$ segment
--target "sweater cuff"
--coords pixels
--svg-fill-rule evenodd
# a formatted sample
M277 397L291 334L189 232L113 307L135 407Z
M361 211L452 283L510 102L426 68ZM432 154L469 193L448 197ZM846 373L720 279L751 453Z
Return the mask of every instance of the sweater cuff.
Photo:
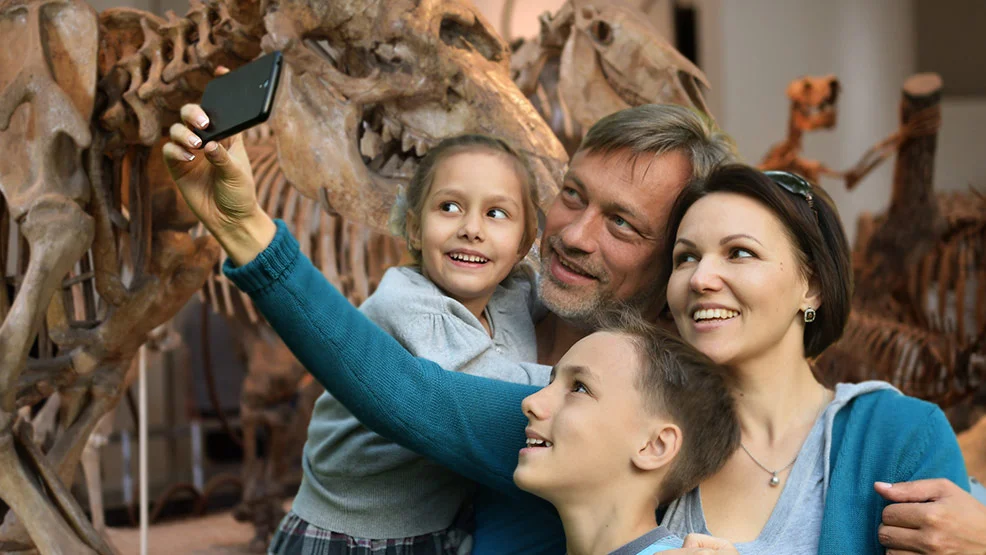
M240 267L236 267L230 258L226 259L223 265L223 274L233 282L239 289L248 294L252 294L269 286L280 279L283 274L287 272L296 261L300 253L299 244L289 231L285 223L280 219L275 219L276 233L270 244L250 262Z

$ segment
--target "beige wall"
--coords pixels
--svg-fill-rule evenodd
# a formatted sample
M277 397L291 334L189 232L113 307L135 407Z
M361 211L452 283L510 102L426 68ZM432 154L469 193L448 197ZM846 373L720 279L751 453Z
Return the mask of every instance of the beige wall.
M828 1L796 0L781 2L768 0L722 1L720 14L722 58L718 83L722 106L719 121L734 136L745 159L756 163L772 144L785 137L789 103L784 93L787 82L802 75L836 74L843 84L838 126L834 131L812 134L805 139L806 155L837 169L850 167L868 147L896 129L900 85L914 69L913 6L909 0ZM823 182L838 204L848 230L852 236L858 212L882 209L888 201L891 164L885 164L850 194L837 181Z

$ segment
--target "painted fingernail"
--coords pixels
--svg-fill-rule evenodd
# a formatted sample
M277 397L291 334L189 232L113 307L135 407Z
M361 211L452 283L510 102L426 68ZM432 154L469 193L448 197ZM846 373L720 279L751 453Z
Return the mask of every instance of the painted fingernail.
M202 142L200 138L199 137L195 135L191 135L189 139L190 142L193 146L197 148L201 146Z
M214 141L210 141L206 146L204 150L208 153L212 153L216 151L218 149L218 145L219 144Z
M195 156L192 154L184 151L183 156L186 161L191 161L195 159Z
M203 129L207 127L209 125L209 121L207 117L205 116L200 116L195 119L197 126Z

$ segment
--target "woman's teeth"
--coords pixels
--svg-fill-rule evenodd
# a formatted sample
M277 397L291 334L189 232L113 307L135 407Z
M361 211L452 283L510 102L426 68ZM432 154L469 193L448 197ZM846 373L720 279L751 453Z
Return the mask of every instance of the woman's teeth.
M470 255L458 253L450 253L448 256L454 260L471 263L485 263L489 261L489 259L480 256Z
M527 438L526 443L527 447L551 447L553 443L543 440L531 438Z
M693 315L693 321L699 321L713 319L729 319L739 315L739 312L727 309L706 309L702 310L697 310Z

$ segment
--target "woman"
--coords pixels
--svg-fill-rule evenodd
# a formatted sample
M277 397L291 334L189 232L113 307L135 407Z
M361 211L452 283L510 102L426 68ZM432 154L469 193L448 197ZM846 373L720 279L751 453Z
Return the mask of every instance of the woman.
M840 220L827 193L784 171L765 174L741 164L718 168L708 179L690 184L680 195L671 213L667 236L671 251L667 301L681 337L731 371L742 434L741 446L720 471L671 505L663 522L676 533L701 532L731 540L742 553L883 553L877 533L885 503L873 488L874 482L895 482L943 476L967 487L967 473L950 426L937 406L901 395L885 382L870 382L827 389L815 379L809 361L840 337L849 314L852 289L849 249ZM742 512L737 510L737 499L744 499Z
M502 544L495 552L562 552L565 540L555 511L548 504L518 490L512 480L519 448L524 447L526 419L520 409L521 401L538 388L446 372L430 361L414 358L356 311L298 251L297 244L282 225L273 223L256 205L248 163L239 143L232 144L230 157L224 147L211 143L205 146L206 162L189 160L190 151L202 145L191 145L188 128L180 124L172 129L172 142L165 146L165 159L191 207L220 240L232 260L225 268L227 275L248 294L313 375L369 428L494 490L512 497L511 512L500 506L490 531ZM849 552L869 552L881 519L876 509L883 506L871 495L872 484L864 491L849 491L830 497L821 530L823 539L845 522L829 515L850 512L856 494L866 497L866 523L850 531L860 547ZM331 341L339 357L322 357L318 346ZM803 391L819 393L813 400L819 409L829 401L820 391L807 387ZM201 111L183 109L183 119L190 126ZM957 451L953 440L941 450L950 462ZM837 417L832 434L847 433ZM957 475L938 473L935 477L945 476L960 484ZM743 509L748 500L734 501L735 506ZM796 439L784 445L799 447L802 443ZM714 529L718 517L708 515ZM754 454L758 444L746 447ZM838 452L831 453L833 466ZM823 540L820 550L828 549Z

